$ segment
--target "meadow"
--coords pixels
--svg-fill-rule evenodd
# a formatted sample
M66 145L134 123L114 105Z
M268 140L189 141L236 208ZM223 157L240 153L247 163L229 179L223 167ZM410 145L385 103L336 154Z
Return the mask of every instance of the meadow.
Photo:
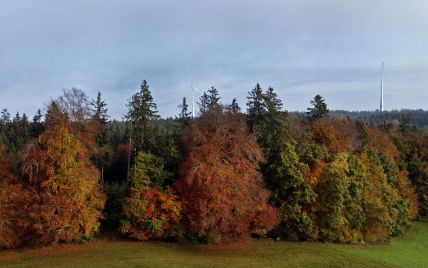
M380 245L349 245L313 242L278 242L270 240L253 240L247 243L220 245L207 245L166 243L160 242L137 242L114 239L100 238L87 244L73 245L60 245L34 249L12 250L0 252L0 267L225 267L358 267L428 267L428 222L415 222L410 230L406 235L391 239L388 243Z

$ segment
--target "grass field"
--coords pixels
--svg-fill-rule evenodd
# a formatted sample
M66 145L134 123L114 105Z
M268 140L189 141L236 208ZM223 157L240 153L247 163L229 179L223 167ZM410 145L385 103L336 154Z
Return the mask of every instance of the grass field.
M205 245L189 245L148 242L144 243L124 241L101 240L81 245L66 245L16 251L6 251L0 252L0 267L208 267L224 266L231 267L328 267L428 267L428 223L418 223L414 224L408 235L394 239L386 245L374 245L366 246L344 245L325 243L306 243L276 242L268 240L257 240L244 244L232 244L223 246Z

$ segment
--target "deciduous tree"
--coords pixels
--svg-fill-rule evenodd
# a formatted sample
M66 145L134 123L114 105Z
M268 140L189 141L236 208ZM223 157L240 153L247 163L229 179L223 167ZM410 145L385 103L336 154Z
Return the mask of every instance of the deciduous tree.
M213 110L206 113L190 126L184 133L183 140L186 155L184 160L181 164L179 172L180 178L175 187L183 204L183 211L187 228L198 237L206 241L217 242L235 241L249 238L250 234L256 232L260 225L269 229L275 224L277 219L271 209L266 209L269 192L264 188L258 166L263 160L263 154L256 141L255 137L249 134L245 123L240 116L233 113L219 110ZM259 222L255 224L255 219L268 220L268 223ZM268 219L259 213L265 212L269 215Z

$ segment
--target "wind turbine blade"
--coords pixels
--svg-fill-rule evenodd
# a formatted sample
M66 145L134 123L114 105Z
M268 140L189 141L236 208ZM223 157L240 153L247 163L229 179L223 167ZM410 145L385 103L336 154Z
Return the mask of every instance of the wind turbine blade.
M193 85L191 86L193 91L200 93L202 92L194 86Z

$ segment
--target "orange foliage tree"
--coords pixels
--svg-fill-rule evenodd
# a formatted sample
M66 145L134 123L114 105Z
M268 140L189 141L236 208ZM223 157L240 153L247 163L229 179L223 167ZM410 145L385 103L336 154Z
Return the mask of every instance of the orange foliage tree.
M339 119L327 118L324 119L320 119L312 122L310 126L312 135L314 140L319 144L323 144L333 153L345 152L349 150L351 146L349 141L346 140L346 136L341 132L332 123Z
M47 244L57 242L65 242L89 238L99 229L105 198L102 187L99 182L99 173L90 160L90 154L87 149L71 132L67 115L53 105L48 113L46 130L34 141L29 144L22 153L21 167L25 186L35 192L37 197L32 209L27 217L31 219L31 224L32 237L26 239L28 244Z
M32 229L33 223L30 216L35 210L32 209L36 207L37 199L37 195L35 191L24 186L24 185L17 183L10 183L3 181L0 177L0 249L5 248L13 248L20 247L24 245L33 238L33 233Z
M0 182L11 182L16 181L16 176L13 171L12 168L12 161L8 155L7 156L6 151L0 143Z
M205 113L186 130L183 135L183 142L186 156L179 169L180 178L174 186L177 191L182 202L186 225L190 231L202 240L219 243L246 239L253 233L264 234L278 223L278 211L267 205L269 193L263 185L259 168L259 163L265 160L255 137L249 134L244 120L240 115L225 111L218 108Z
M12 169L12 162L10 158L0 144L0 248L14 248L22 245L24 239L27 235L28 231L27 227L30 222L25 218L28 216L27 203L28 201L33 199L34 195L20 184L17 184L17 179Z

